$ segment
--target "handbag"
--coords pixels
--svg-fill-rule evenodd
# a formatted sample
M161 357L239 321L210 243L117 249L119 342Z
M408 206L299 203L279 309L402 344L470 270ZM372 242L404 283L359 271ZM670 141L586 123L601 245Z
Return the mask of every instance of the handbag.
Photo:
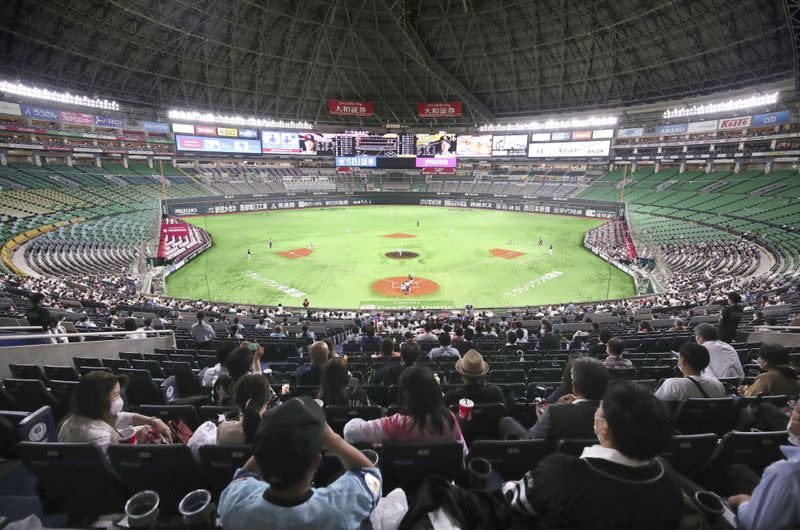
M183 444L187 444L191 438L194 433L192 429L188 427L188 426L184 421L179 419L178 421L170 420L168 424L171 430L173 435L173 439Z

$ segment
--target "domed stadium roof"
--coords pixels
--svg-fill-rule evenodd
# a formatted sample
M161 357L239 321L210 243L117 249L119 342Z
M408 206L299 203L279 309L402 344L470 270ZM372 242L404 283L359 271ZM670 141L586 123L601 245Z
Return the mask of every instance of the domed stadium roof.
M8 0L0 3L0 76L113 98L125 105L192 109L333 123L354 120L327 115L326 99L375 101L375 123L418 123L416 102L461 101L464 106L463 124L561 111L587 110L661 101L791 79L796 73L788 0L506 0L69 0Z

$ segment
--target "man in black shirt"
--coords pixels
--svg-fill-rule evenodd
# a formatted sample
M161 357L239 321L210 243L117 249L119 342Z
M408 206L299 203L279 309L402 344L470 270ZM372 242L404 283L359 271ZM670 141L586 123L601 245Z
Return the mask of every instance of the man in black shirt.
M727 296L728 304L722 309L719 327L719 340L730 343L735 341L737 328L743 317L743 309L740 304L741 300L741 296L735 292L730 292Z
M26 313L26 317L30 326L39 326L45 329L48 325L50 319L50 315L48 310L42 307L42 303L45 297L42 293L33 293L30 298L30 307Z
M443 398L446 406L450 406L457 403L463 398L469 399L476 403L504 403L504 395L501 389L495 385L487 385L485 379L489 371L489 366L478 351L471 349L464 356L455 363L455 369L461 376L464 385L447 392Z
M404 342L400 349L401 363L387 363L376 367L371 379L371 384L389 386L398 384L399 378L403 370L414 364L421 355L419 346L413 342Z
M476 349L475 344L472 342L474 337L474 330L468 327L463 330L463 339L453 343L453 347L457 349L462 356L471 349Z
M552 323L545 321L541 321L540 337L536 346L536 350L541 351L550 351L561 350L561 343L558 337L552 333Z

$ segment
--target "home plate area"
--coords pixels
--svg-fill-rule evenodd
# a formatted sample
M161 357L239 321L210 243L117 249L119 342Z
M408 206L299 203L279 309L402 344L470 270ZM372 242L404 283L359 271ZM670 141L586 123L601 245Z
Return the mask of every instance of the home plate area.
M313 250L306 248L301 248L292 250L278 252L278 255L293 259L294 258L308 257L313 251Z
M494 256L505 259L513 259L524 255L526 253L511 250L496 248L492 248L489 252Z

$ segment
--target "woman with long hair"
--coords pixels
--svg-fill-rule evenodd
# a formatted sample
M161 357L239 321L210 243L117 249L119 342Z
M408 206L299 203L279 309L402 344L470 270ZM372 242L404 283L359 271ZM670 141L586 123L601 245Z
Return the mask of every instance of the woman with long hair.
M317 398L323 401L324 406L336 405L347 406L363 406L369 404L366 394L357 378L351 377L344 360L337 356L328 360L324 365L322 371L320 388Z
M392 416L369 421L358 418L349 421L344 427L344 439L351 443L381 443L386 440L397 441L457 441L462 444L466 456L467 450L459 424L454 415L445 407L441 390L431 370L424 366L411 366L403 371L399 380L400 397L399 402L400 411Z
M160 419L122 411L124 404L121 393L127 381L126 377L104 372L94 371L83 376L74 391L72 398L71 414L60 425L58 436L59 442L79 443L92 442L105 450L109 445L127 442L133 434L124 432L132 427L137 440L144 442L150 429L171 441L172 433L168 426Z
M217 444L222 445L235 445L252 444L260 421L262 416L275 396L269 384L269 379L262 373L253 373L242 376L236 383L233 392L233 401L239 412L239 420L231 421L225 421L219 424L217 431Z

